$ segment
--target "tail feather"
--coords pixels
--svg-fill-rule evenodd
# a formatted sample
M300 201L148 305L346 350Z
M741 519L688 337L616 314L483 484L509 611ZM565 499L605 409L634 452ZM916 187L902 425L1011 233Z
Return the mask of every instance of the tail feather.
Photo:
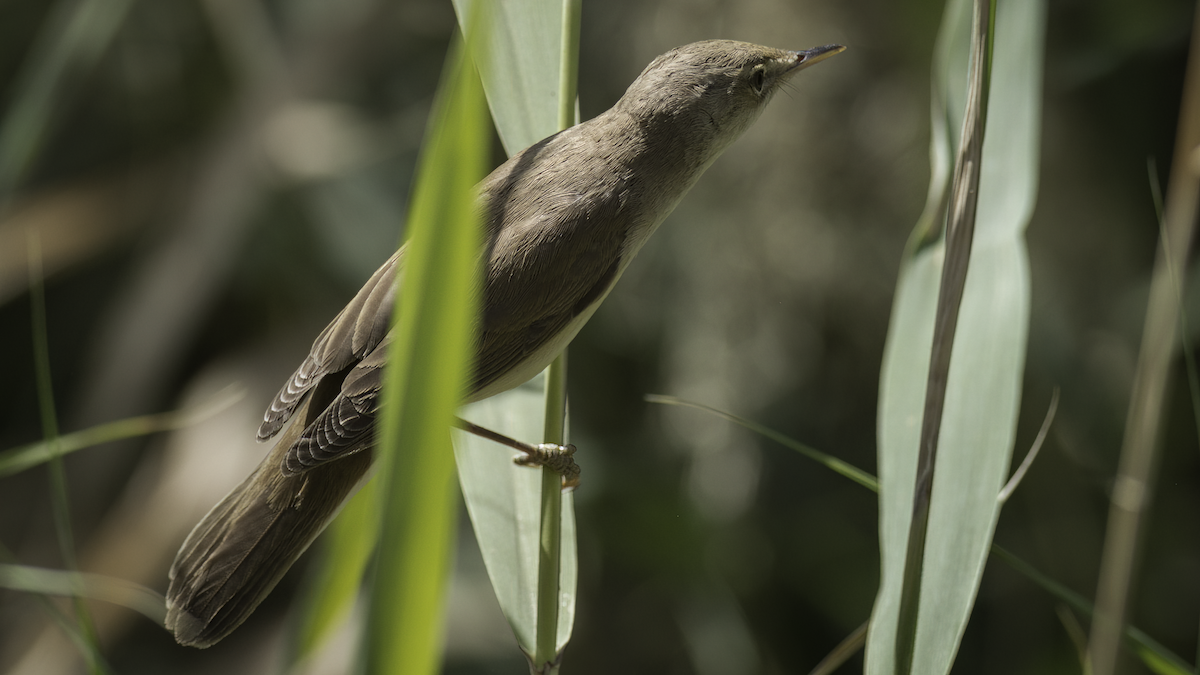
M284 476L280 459L293 440L286 434L254 473L222 500L195 528L183 545L170 572L166 624L180 644L208 648L237 628L256 608L367 477L372 459L370 450L353 454L299 475Z

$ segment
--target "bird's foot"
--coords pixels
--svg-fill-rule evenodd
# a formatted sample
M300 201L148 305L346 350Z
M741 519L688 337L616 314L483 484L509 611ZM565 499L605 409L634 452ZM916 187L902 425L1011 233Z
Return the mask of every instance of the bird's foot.
M562 486L564 490L573 489L579 485L581 469L573 458L577 448L573 445L563 445L544 443L522 448L524 454L514 457L514 463L523 466L535 467L539 466L548 468L560 474L562 478Z

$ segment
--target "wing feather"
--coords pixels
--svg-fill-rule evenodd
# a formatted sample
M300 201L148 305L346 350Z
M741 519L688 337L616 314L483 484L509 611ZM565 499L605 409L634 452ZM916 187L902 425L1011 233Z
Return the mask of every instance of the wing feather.
M378 269L351 301L318 336L306 358L276 396L265 413L257 435L260 442L269 439L281 430L308 393L329 375L342 372L365 358L385 337L391 317L395 285L391 282L403 267L404 248L401 248Z
M521 171L525 164L518 155L479 186L486 237L481 313L474 375L468 386L468 397L523 366L546 366L528 362L535 355L549 359L542 348L608 291L615 282L622 267L621 255L631 226L623 205L628 192L620 174L607 189L579 189L577 177L563 171L556 175L528 176ZM287 453L282 465L283 474L293 476L371 446L389 340L388 330L394 293L390 279L403 267L403 248L379 270L315 342L308 357L269 408L258 436L264 439L278 432L301 400L324 379L340 378L337 395L315 405L319 411ZM537 151L556 136L525 151Z

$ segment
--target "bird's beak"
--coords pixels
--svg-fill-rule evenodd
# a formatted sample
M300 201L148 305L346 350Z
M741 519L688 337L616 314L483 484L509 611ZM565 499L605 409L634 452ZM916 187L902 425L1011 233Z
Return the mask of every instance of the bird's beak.
M796 60L789 72L795 72L806 68L814 64L824 60L845 50L843 45L832 44L794 52Z

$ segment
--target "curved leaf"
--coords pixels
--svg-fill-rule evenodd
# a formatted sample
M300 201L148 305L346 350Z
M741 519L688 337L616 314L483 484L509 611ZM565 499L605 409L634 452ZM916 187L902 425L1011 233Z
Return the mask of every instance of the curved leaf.
M477 436L456 429L454 443L464 497L497 599L523 651L533 656L536 647L541 471L516 465L512 461L514 452ZM543 386L544 374L517 389L470 405L463 412L463 417L481 426L517 439L538 438L542 432L544 409ZM561 604L559 608L557 646L560 651L569 639L574 618L577 572L573 502L570 492L563 495L560 580Z
M560 92L560 67L563 49L562 40L563 0L509 0L477 3L473 0L454 0L455 9L480 71L492 116L506 152L510 156L559 130L558 107ZM486 32L477 31L476 26L487 26Z
M975 239L954 343L933 488L911 672L935 674L949 672L973 604L1000 508L997 497L1008 471L1017 416L1029 313L1029 273L1023 233L1033 209L1038 174L1041 71L1045 8L1043 0L1007 0L997 8L986 138L984 142ZM944 249L942 244L913 247L900 275L884 359L879 413L880 529L883 574L867 642L868 673L894 672L895 636L908 534L930 348ZM967 39L968 1L950 0L944 19L937 72L946 76L946 83L934 82L945 102L963 101L966 61L948 62L964 50L952 43ZM935 129L955 130L962 114L953 107L933 112L951 122L935 121ZM950 153L953 139L934 137L934 153Z
M367 672L394 675L437 673L442 653L442 618L457 512L454 484L454 464L447 432L461 397L470 362L471 333L477 300L479 233L472 196L474 184L482 178L489 145L482 91L475 70L460 43L449 58L419 168L408 225L407 256L399 290L383 391L377 481L382 528L378 546L377 569L368 600Z

